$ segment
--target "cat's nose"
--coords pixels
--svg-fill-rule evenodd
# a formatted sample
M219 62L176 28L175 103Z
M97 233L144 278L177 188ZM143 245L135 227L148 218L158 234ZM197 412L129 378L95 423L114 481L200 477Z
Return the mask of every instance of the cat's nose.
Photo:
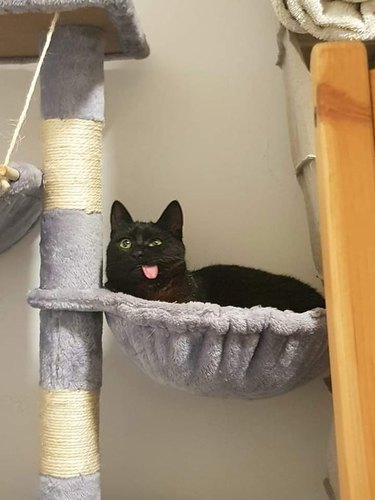
M143 255L143 250L141 249L137 249L139 250L135 250L133 253L133 255L137 258L141 258Z

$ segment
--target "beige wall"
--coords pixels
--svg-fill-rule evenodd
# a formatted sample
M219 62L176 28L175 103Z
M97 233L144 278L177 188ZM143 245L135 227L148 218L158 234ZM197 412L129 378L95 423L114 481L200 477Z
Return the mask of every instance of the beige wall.
M185 238L191 267L220 262L243 264L294 275L317 286L311 255L302 200L290 160L284 97L280 72L276 67L275 23L269 2L241 0L139 0L135 1L152 49L152 56L146 61L108 64L106 76L107 124L105 139L105 220L113 198L120 198L137 218L156 218L171 199L178 198L185 209ZM155 384L125 359L106 329L105 338L104 383L102 402L103 500L325 500L321 483L325 472L325 452L330 416L330 400L320 380L282 397L256 402L200 398ZM0 499L5 500L31 500L36 498L38 427L37 383L38 313L25 306L25 292L38 284L38 234L36 230L13 249L0 257ZM19 112L31 74L31 69L2 69L0 81L0 145L4 152L14 118ZM39 101L35 98L17 157L40 165Z

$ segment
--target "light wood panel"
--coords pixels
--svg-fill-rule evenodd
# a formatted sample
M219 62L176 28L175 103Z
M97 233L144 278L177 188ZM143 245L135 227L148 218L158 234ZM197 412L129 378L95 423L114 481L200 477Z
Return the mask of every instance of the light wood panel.
M374 132L374 145L375 143L375 69L372 69L370 72L370 86L372 105L373 122Z
M375 500L375 184L374 147L371 102L366 50L359 42L337 42L316 45L312 54L312 72L316 113L317 159L320 203L323 261L327 304L335 418L338 454L341 500Z

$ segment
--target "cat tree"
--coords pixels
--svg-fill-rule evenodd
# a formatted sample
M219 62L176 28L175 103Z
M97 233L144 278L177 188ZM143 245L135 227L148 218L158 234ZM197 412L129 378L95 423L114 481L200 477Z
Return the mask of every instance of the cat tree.
M41 72L41 102L43 121L44 167L44 201L41 222L41 265L40 280L42 289L97 289L101 284L102 248L101 165L102 134L104 115L104 58L142 58L148 56L148 47L137 21L132 2L125 0L25 1L1 0L0 6L0 59L4 62L37 59L41 34L48 29L52 12L61 12L59 26L55 32ZM59 310L41 311L40 347L41 429L40 498L48 500L64 498L77 499L100 499L98 432L99 398L102 372L102 351L101 347L102 315L98 313L84 314ZM4 249L20 238L22 232L20 228L15 229L12 223L18 219L25 233L36 219L40 205L39 195L30 209L31 192L39 192L41 176L35 173L35 169L15 164L14 168L20 172L20 180L15 182L1 200L3 206L14 207L1 221L8 229Z
M46 12L61 11L59 25L54 33L41 73L41 97L43 121L44 188L38 169L19 163L12 165L21 176L12 182L9 191L0 197L0 226L7 228L9 236L2 249L12 246L36 221L40 207L40 193L44 191L43 212L41 218L41 259L40 288L30 293L29 302L41 309L40 380L42 390L41 477L41 498L45 500L62 499L100 499L98 432L98 418L102 363L101 342L102 312L106 314L108 324L126 352L144 371L159 381L206 395L251 398L268 397L286 392L316 377L326 375L328 368L328 356L325 311L318 309L301 314L260 307L245 309L198 303L174 304L147 301L101 289L102 238L101 233L101 155L104 108L103 85L103 61L105 56L142 58L148 55L147 44L137 22L133 6L129 0L88 1L29 1L0 1L0 31L8 42L0 45L1 61L37 59L39 34L47 29L51 18ZM22 225L15 235L11 229L17 214L27 214L27 194L33 190L33 217L21 217ZM10 203L18 209L6 213L1 208Z

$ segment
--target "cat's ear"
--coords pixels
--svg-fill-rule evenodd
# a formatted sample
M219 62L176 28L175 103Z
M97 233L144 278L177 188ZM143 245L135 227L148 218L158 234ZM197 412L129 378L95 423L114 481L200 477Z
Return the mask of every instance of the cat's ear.
M178 201L174 200L167 207L163 212L156 224L168 231L172 233L175 238L182 240L183 214L182 209Z
M111 230L114 231L125 225L130 224L134 221L133 220L130 214L122 203L116 200L113 204L111 210Z

